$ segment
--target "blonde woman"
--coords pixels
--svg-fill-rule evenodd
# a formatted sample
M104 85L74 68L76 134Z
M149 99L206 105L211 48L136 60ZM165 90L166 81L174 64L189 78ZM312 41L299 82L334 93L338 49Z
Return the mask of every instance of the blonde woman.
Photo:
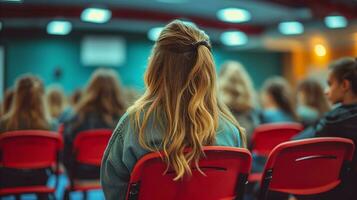
M167 25L161 33L153 49L145 76L146 92L135 103L120 120L104 155L101 170L101 180L106 200L125 199L127 187L131 171L138 159L148 152L163 150L166 163L177 173L173 180L177 181L191 174L190 163L194 163L199 160L203 152L202 147L208 145L217 145L241 147L245 144L244 135L235 119L223 105L218 102L216 90L216 76L215 67L210 49L209 38L205 33L194 26L175 20ZM183 151L186 148L192 148L186 156Z
M244 68L239 62L233 61L228 61L223 64L219 74L219 92L223 102L229 107L233 115L240 124L241 126L245 128L247 135L248 145L250 142L251 136L255 127L259 125L260 122L259 117L259 113L255 109L256 105L255 98L255 92L252 81L246 70Z
M64 123L64 135L65 139L64 158L64 163L70 175L74 173L76 174L76 178L80 179L82 182L99 181L99 170L97 167L89 166L81 166L77 167L75 172L72 169L73 159L72 145L74 140L78 135L79 132L92 129L114 129L117 122L124 113L126 109L126 105L123 99L122 93L116 73L114 70L106 69L98 69L92 75L86 88L83 92L79 102L76 105L73 116L68 121Z

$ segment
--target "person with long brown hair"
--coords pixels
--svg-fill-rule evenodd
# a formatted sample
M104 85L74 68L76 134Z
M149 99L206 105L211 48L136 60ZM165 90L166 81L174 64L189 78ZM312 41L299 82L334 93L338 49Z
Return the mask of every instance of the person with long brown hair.
M4 97L2 104L2 115L4 115L8 113L10 111L14 97L14 90L11 88L9 88L5 90Z
M321 85L317 80L312 78L308 78L300 82L297 87L296 97L297 103L297 114L300 122L306 127L313 125L327 112L330 110L330 106L324 93L323 87Z
M214 145L242 147L245 143L244 132L224 104L219 102L216 89L216 73L211 51L211 47L208 36L194 25L176 20L167 25L162 31L153 48L145 75L146 92L142 95L120 120L115 130L104 155L101 170L101 181L106 200L125 199L130 174L135 164L144 154L155 151L162 151L164 160L175 173L174 182L192 174L190 164L197 163L203 154L203 146ZM184 153L185 148L190 148L190 152Z
M10 109L0 120L0 134L8 131L19 130L57 130L57 123L51 120L48 110L46 109L46 105L43 84L41 80L35 76L31 75L24 75L17 80L16 83L13 100ZM49 169L23 170L0 168L0 175L1 179L0 183L0 187L24 186L29 185L45 185L49 176Z
M256 96L252 80L248 73L242 64L236 61L225 61L222 66L219 75L219 94L222 98L223 103L225 103L228 107L238 122L245 128L247 136L247 143L250 144L250 140L254 129L260 124L259 114L256 109L257 103L256 105L255 98Z
M45 97L44 88L42 81L36 77L31 75L25 75L18 79L16 83L12 105L10 109L7 114L2 117L0 121L0 133L7 131L16 130L27 130L31 129L48 130L56 130L57 124L51 120L46 104L44 97Z
M119 84L118 77L114 70L106 69L97 69L92 75L86 88L83 92L79 102L76 105L73 116L68 121L64 123L64 136L65 140L64 159L64 163L70 175L73 172L71 167L74 161L72 147L73 142L78 133L85 130L96 129L113 129L116 123L124 113L127 108L122 96L122 91ZM87 166L81 166L77 168L76 177L82 179L99 179L99 170L97 167Z

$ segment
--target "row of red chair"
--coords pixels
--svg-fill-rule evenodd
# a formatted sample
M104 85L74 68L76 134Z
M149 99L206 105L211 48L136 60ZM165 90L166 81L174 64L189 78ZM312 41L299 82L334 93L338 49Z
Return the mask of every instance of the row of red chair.
M167 167L162 162L159 152L145 155L136 165L131 176L131 182L128 192L128 199L158 199L155 195L173 194L182 197L178 199L195 199L199 198L210 199L219 199L223 196L227 199L240 199L244 192L244 185L250 172L251 156L248 150L228 147L205 147L206 157L200 161L200 167L207 176L202 176L197 169L193 169L193 177L177 182L173 182L174 173L170 171L163 175ZM271 153L267 162L262 180L261 200L265 195L267 190L286 192L296 194L314 193L328 190L335 186L341 181L336 174L347 169L353 153L354 146L350 140L338 138L319 138L295 142L289 142L279 145ZM0 135L0 148L2 156L0 162L1 167L18 168L38 168L53 167L58 168L58 153L62 147L62 138L56 134L43 131L16 131ZM102 154L111 134L110 130L90 131L79 134L74 143L77 162L86 164L100 165ZM28 193L53 193L56 188L40 187L28 187L0 189L0 196L4 195ZM85 191L101 187L78 187L71 185L67 188L68 192L76 190ZM314 177L322 181L313 186L314 181L305 179ZM320 170L320 166L333 166L326 171ZM330 179L325 181L320 179L320 175ZM296 177L291 177L289 172L293 173L297 172ZM308 182L309 192L303 186ZM159 199L170 199L170 197L162 196ZM165 191L162 191L160 185L165 185ZM285 184L284 181L289 181L294 185ZM198 188L203 188L205 192L201 192ZM279 188L282 182L285 187ZM331 173L332 168L335 173ZM335 175L332 179L330 175ZM329 184L324 184L329 180ZM300 176L302 171L304 175ZM205 188L214 188L208 190Z
M37 130L25 130L21 131L13 131L1 134L0 137L0 151L1 153L0 166L5 168L20 169L38 169L49 168L53 169L53 172L59 172L59 154L63 147L63 141L62 136L54 132ZM101 160L103 153L110 138L112 131L107 129L100 129L96 130L82 131L74 141L73 147L76 163L77 164L87 164L100 167L101 163ZM49 187L45 185L41 186L33 186L6 188L0 188L0 196L14 195L16 196L27 193L46 194L53 197L55 191L58 183L57 177L56 175L55 187ZM88 190L101 189L100 185L82 186L75 185L72 179L76 177L70 177L70 184L66 189L65 198L69 199L69 193L73 191L82 191L85 195Z
M229 147L218 147L213 146L204 148L206 156L200 160L199 165L204 174L201 174L196 168L192 168L193 174L191 177L187 177L180 181L173 181L175 174L171 171L166 171L166 165L162 160L162 154L158 152L148 154L141 158L134 168L130 180L127 196L128 200L184 199L186 200L203 199L207 200L230 199L242 199L244 193L244 189L251 166L251 155L249 151L245 149ZM286 142L281 144L274 148L268 157L261 182L259 200L266 199L268 192L273 191L299 195L311 195L326 192L334 188L342 181L343 177L341 174L348 175L354 150L354 145L351 140L342 138L314 138L305 140Z

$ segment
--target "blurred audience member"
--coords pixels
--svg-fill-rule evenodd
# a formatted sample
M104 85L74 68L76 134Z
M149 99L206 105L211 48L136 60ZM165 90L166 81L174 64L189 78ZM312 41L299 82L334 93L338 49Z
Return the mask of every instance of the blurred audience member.
M262 118L262 123L290 122L296 121L297 118L294 107L292 95L292 90L288 82L284 78L280 77L274 77L269 79L264 83L263 87L262 96L262 100L263 110L261 118Z
M76 107L74 106L80 101L82 94L82 90L80 89L76 89L72 94L69 99L69 102L72 107Z
M246 129L247 137L247 141L249 145L250 143L251 136L255 127L260 123L259 116L255 108L256 104L255 99L255 93L252 81L250 77L244 68L239 62L233 61L228 61L223 64L219 74L219 92L221 97L223 101L230 109L232 113L241 126Z
M330 110L330 106L324 94L323 88L317 80L309 78L311 79L306 79L299 83L297 90L296 96L297 102L297 114L299 119L305 127L307 127L315 124L324 114Z
M306 130L297 136L295 139L299 139L311 137L340 137L352 139L356 145L357 143L357 64L357 58L346 57L333 62L330 65L330 69L328 79L328 87L326 90L327 99L333 104L337 106L329 112L322 118L319 121L314 127ZM337 199L352 200L356 199L357 193L355 187L357 184L357 172L355 167L354 167L350 174L346 176L342 183L332 191L317 197L305 198L300 197L297 199L314 199L333 200ZM357 166L357 153L355 148L353 162L351 166Z
M50 120L50 115L46 108L45 101L44 87L41 80L34 76L30 75L25 75L18 79L16 83L11 109L0 119L0 134L8 131L19 130L57 130L57 124ZM0 176L1 178L0 187L22 186L31 185L43 185L47 183L50 169L27 170L0 168Z
M104 69L98 69L93 74L86 88L83 92L79 102L76 105L74 109L74 113L70 120L64 123L64 134L65 140L64 159L64 163L70 175L73 173L72 168L74 161L72 147L73 142L78 133L85 130L96 129L113 129L118 120L124 113L126 109L126 105L123 100L122 91L119 85L118 79L114 70ZM77 178L88 180L99 179L99 168L85 165L77 166L75 173Z
M66 99L63 90L60 86L50 86L48 89L46 94L47 104L52 118L57 119L61 118L60 117L63 113L65 109L66 103Z
M10 110L12 105L14 94L14 90L10 88L6 90L4 96L4 100L2 104L2 115L3 115L7 114Z

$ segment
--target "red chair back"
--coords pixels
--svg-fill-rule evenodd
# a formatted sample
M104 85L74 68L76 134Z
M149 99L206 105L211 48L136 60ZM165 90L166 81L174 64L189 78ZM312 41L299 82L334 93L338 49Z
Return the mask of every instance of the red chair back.
M341 182L341 179L350 168L350 163L351 163L354 150L354 145L352 140L343 138L316 138L282 143L275 148L270 154L265 167L261 188L260 199L265 199L268 190L300 195L309 195L321 193L331 190Z
M136 164L132 172L126 199L152 200L163 199L183 199L187 200L202 199L208 200L227 199L241 199L244 192L244 188L247 177L251 167L251 156L248 150L239 148L229 147L221 147L212 146L203 148L206 156L199 161L199 167L206 175L202 175L195 167L192 167L192 177L186 177L182 180L174 181L175 172L171 170L165 173L167 165L162 160L162 154L158 152L150 153L141 158Z
M102 157L108 142L111 136L112 132L112 130L108 129L92 129L94 130L89 130L83 131L79 133L78 134L74 141L74 150L76 158L76 162L83 163L81 164L86 164L100 166L101 164Z
M1 156L0 165L4 167L22 169L33 169L44 168L54 166L57 164L58 152L62 149L63 145L62 139L58 133L48 131L38 130L21 130L17 131L13 131L1 134L0 135L0 146Z
M252 153L263 156L268 156L272 149L278 145L279 144L283 142L289 141L293 137L303 130L303 126L301 124L295 123L273 123L269 124L264 124L257 127L254 131L252 138Z

